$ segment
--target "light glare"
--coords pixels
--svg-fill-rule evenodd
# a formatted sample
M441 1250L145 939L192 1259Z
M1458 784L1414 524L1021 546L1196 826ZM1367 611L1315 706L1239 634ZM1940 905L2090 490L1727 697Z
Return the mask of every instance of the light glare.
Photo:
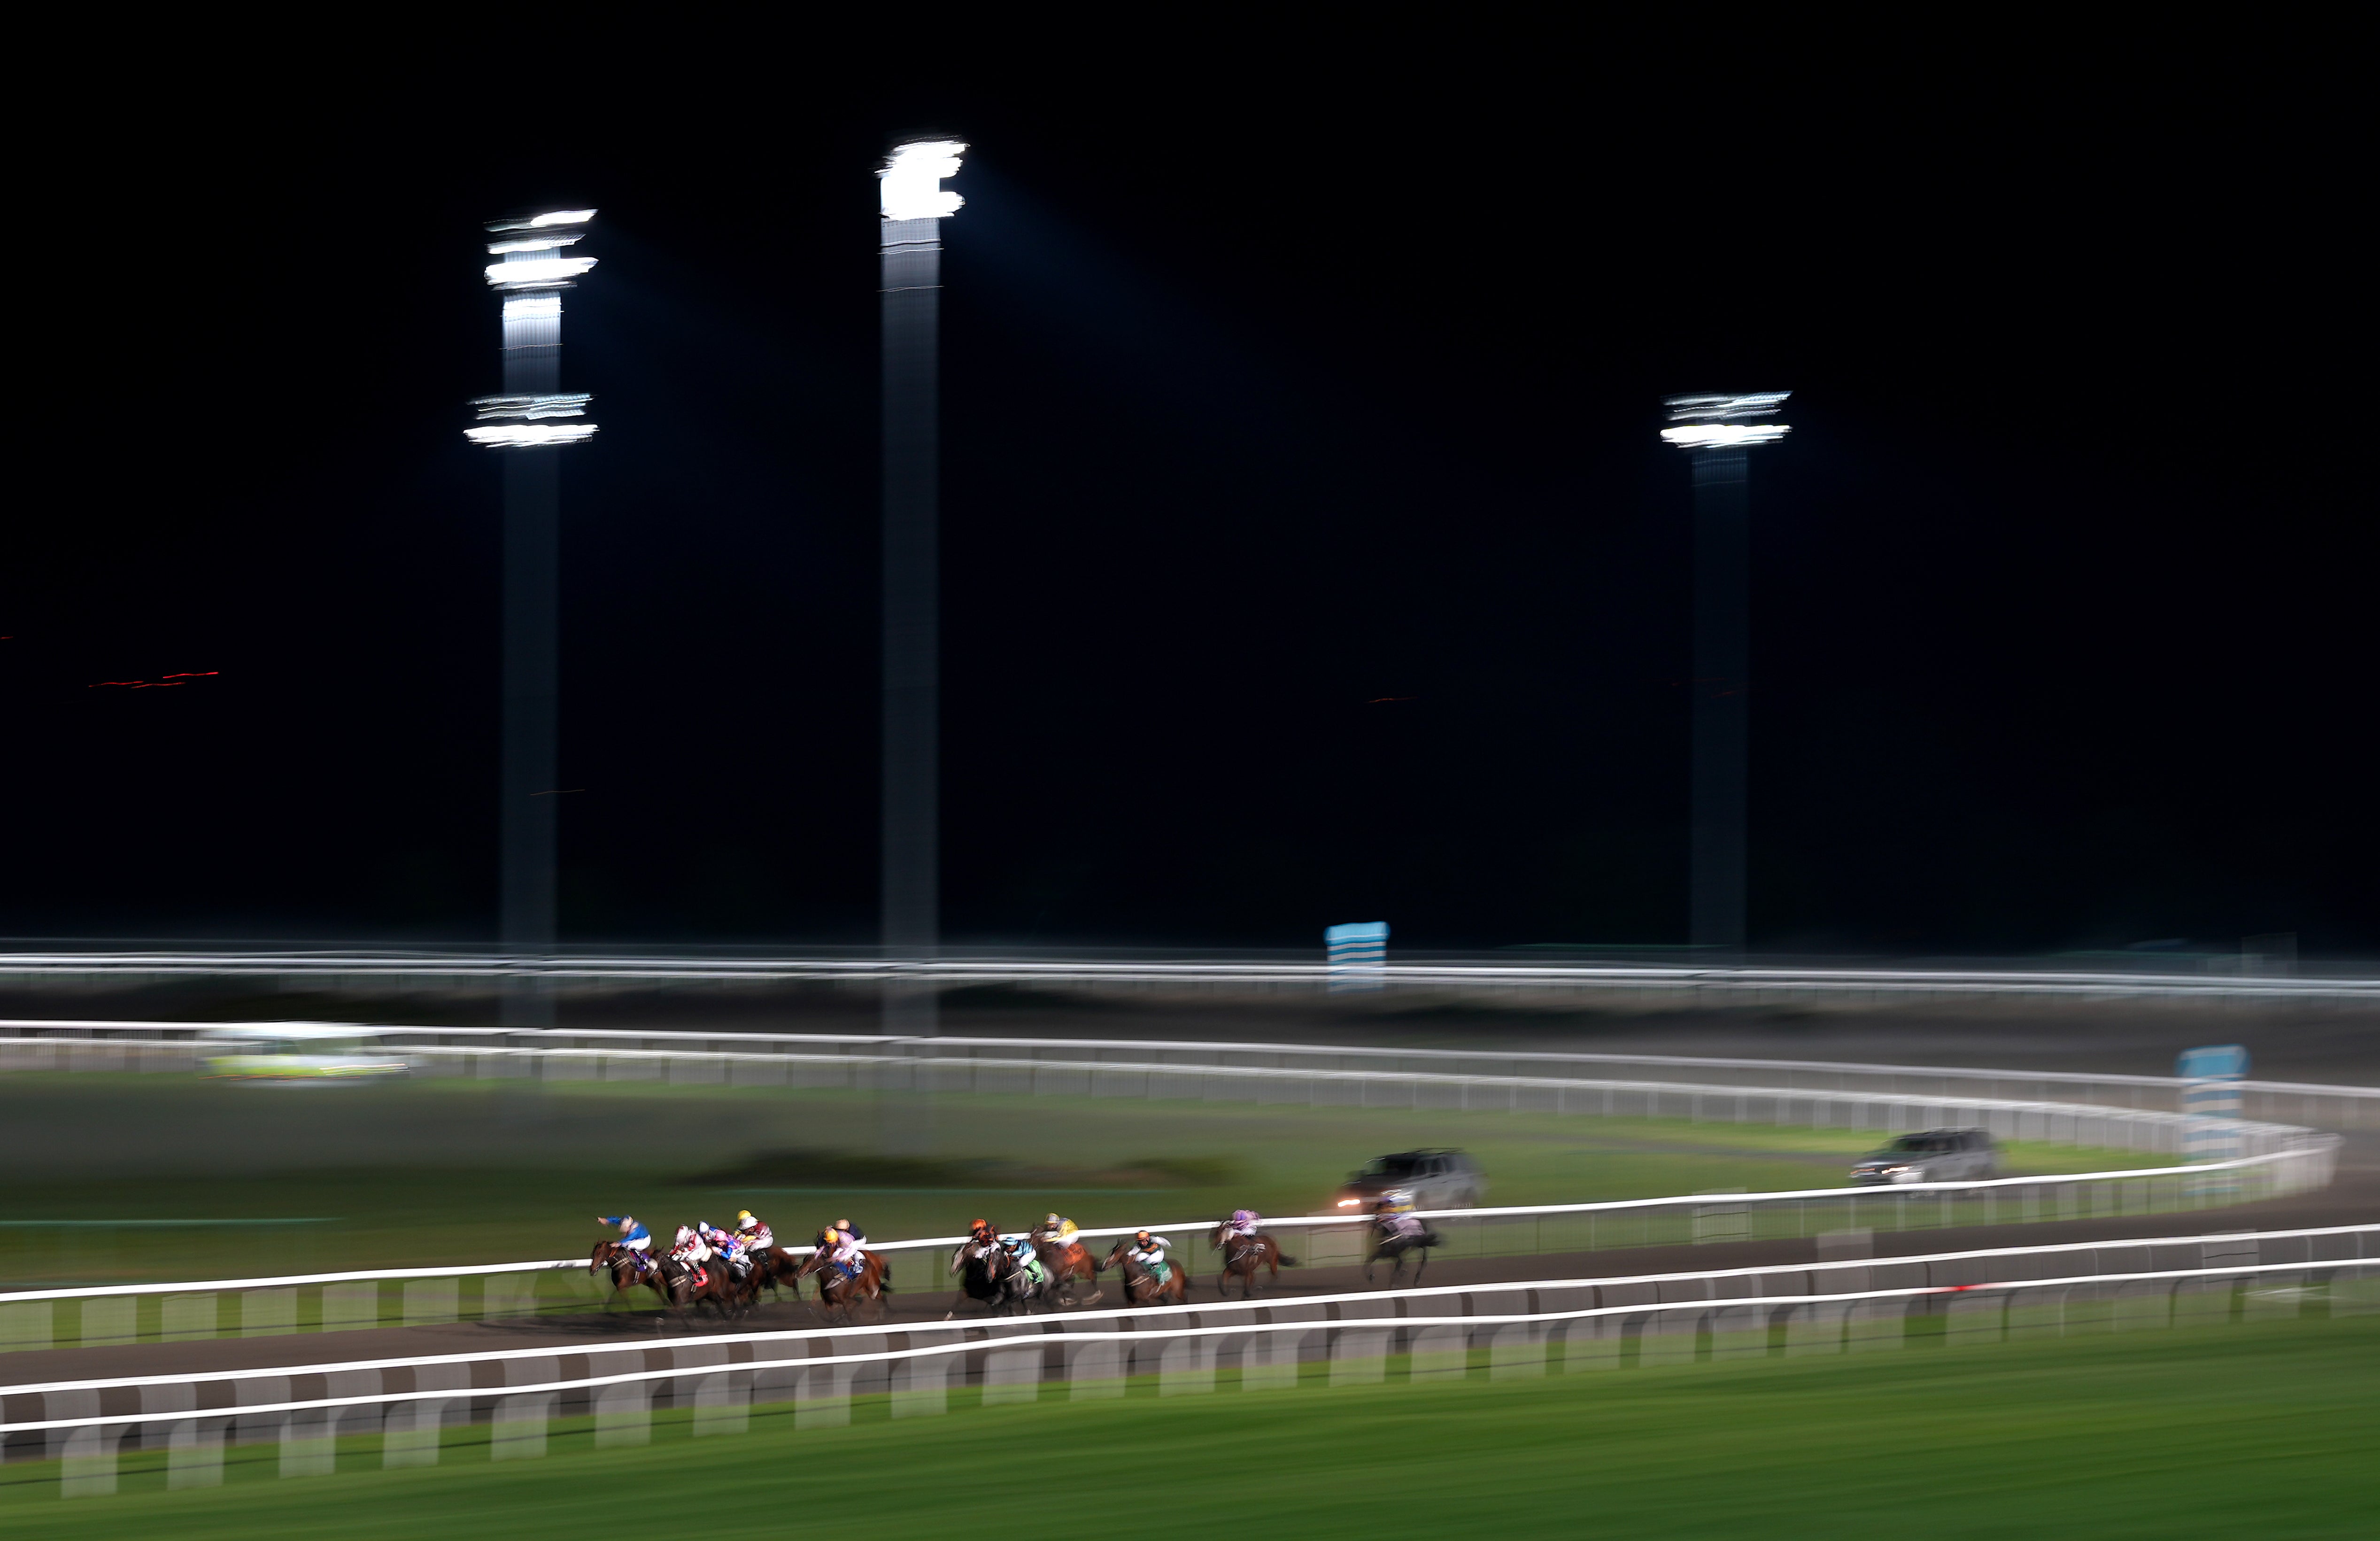
M1671 421L1718 422L1742 420L1772 416L1791 394L1791 391L1730 395L1708 394L1681 395L1665 398Z
M485 272L488 284L502 287L561 285L585 273L595 264L597 260L589 258L522 259L516 256L501 262L487 265Z
M486 228L496 233L511 231L551 228L559 225L586 224L594 217L596 210L585 210L551 212L522 220L490 222Z
M1661 430L1660 437L1677 447L1692 449L1750 446L1776 442L1791 430L1788 424L1721 423L1700 423Z
M940 188L941 181L959 174L961 155L968 146L959 141L935 140L905 144L895 148L885 167L879 172L880 202L883 219L902 221L948 217L964 205L963 197Z
M480 420L514 418L531 419L582 416L591 401L591 394L551 394L498 395L477 398L471 403Z
M528 237L489 244L486 249L491 255L504 255L516 252L558 249L584 238L578 233L566 236Z
M465 430L467 438L485 447L508 448L547 447L585 442L598 431L595 424L509 423L497 426Z

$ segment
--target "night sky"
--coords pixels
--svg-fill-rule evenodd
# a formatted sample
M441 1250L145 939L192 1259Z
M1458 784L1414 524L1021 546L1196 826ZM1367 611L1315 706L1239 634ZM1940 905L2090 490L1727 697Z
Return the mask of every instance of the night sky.
M1751 935L1766 953L2007 953L2295 931L2310 954L2380 949L2368 402L2347 376L2369 324L2355 118L2319 39L2174 32L2139 39L1396 33L1109 39L941 34L910 84L871 88L854 39L782 33L577 52L510 116L495 55L395 85L300 71L91 87L121 132L44 139L20 196L18 480L0 604L10 824L0 930L17 936L487 941L495 928L500 467L463 440L467 398L498 389L497 303L480 278L482 220L534 208L596 206L593 274L565 297L563 389L593 392L600 436L564 463L562 843L565 940L865 944L877 914L877 164L894 139L941 129L972 143L944 240L944 932L954 945L1317 946L1325 923L1386 917L1402 950L1684 941L1691 516L1686 458L1657 441L1664 394L1791 388L1789 439L1754 456Z

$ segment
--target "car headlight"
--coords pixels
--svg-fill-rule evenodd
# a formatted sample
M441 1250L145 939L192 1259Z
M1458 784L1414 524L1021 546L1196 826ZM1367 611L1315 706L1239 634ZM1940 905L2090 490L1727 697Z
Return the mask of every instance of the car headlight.
M1361 1199L1351 1197L1337 1201L1337 1207L1356 1207L1361 1203Z
M1886 1173L1894 1183L1914 1183L1923 1181L1924 1173L1920 1169L1907 1166L1886 1168Z

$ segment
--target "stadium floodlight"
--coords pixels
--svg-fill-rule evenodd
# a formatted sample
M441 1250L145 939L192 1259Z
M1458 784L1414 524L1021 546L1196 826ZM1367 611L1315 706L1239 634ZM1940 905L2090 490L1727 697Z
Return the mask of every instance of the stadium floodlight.
M1698 423L1661 430L1660 438L1677 447L1694 449L1751 446L1776 442L1791 430L1787 424Z
M905 965L929 962L939 952L939 322L941 226L965 201L940 184L959 173L965 142L936 137L896 145L879 172L882 469L882 665L880 935L886 960ZM900 1036L932 1036L938 1028L932 989L894 978L881 997L883 1028ZM888 1148L909 1148L920 1136L919 1126L888 1127Z
M941 181L958 175L963 152L968 148L964 142L939 140L910 142L896 147L879 175L881 214L886 221L937 219L951 216L964 204L963 197L940 187Z
M503 393L472 400L479 425L463 431L470 443L503 452L504 497L502 711L500 929L504 950L516 967L506 979L501 1011L507 1027L551 1027L553 998L537 965L555 946L557 826L555 817L558 683L559 455L546 452L591 440L598 428L584 420L591 396L558 390L563 291L595 266L595 259L561 254L579 241L593 210L571 210L488 223L486 282L501 295Z
M1751 393L1733 395L1704 394L1665 397L1671 419L1707 422L1738 421L1772 416L1792 394L1789 392Z
M490 264L484 269L487 283L502 289L561 286L584 274L597 263L594 258L552 258L516 251L508 254L504 261Z
M593 424L538 424L517 423L465 430L467 438L482 446L499 448L540 448L583 443L599 431Z
M547 236L530 237L487 244L486 249L491 255L505 255L517 252L553 250L574 244L583 238L582 235L574 234L566 236Z
M494 234L519 230L545 229L588 223L594 219L597 210L581 210L551 212L522 219L489 222L487 228Z
M586 394L543 394L498 395L475 398L472 403L479 419L532 419L582 416L592 396Z
M1748 449L1781 439L1791 429L1773 419L1791 392L1682 394L1664 399L1672 426L1659 431L1664 442L1692 453L1695 518L1694 565L1690 934L1694 946L1723 961L1740 957L1746 941L1749 649Z
M1773 443L1790 431L1790 425L1757 420L1774 416L1791 393L1769 392L1730 395L1706 394L1674 396L1664 399L1674 426L1661 431L1660 438L1674 446L1690 450L1741 448Z

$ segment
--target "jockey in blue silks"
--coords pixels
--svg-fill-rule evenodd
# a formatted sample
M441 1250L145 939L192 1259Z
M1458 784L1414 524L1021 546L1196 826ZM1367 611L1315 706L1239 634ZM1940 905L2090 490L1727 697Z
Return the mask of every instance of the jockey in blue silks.
M650 1267L651 1238L649 1229L632 1216L625 1215L620 1217L598 1217L599 1223L618 1229L621 1239L616 1244L632 1254L638 1271L643 1272Z

